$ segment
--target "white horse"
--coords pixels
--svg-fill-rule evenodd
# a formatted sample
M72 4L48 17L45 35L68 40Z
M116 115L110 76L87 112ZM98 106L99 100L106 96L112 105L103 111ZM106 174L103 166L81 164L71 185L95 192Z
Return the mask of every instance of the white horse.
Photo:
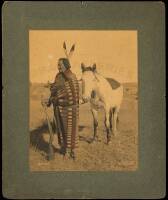
M123 87L121 84L116 81L116 83L118 83L118 86L114 89L107 79L105 78L96 71L96 64L95 64L91 67L86 67L82 62L81 66L82 72L82 78L81 76L82 84L82 98L84 102L86 102L90 101L91 105L91 111L93 115L94 130L94 134L93 141L99 137L97 137L98 117L98 110L101 106L104 108L105 114L105 125L107 133L107 145L110 141L111 135L111 133L113 133L115 137L117 133L117 129L116 125L118 120L118 115L123 97Z

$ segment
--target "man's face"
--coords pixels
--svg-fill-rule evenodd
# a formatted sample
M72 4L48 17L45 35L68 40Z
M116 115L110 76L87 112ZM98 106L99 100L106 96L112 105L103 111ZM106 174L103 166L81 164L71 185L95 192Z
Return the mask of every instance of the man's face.
M61 71L62 67L62 61L58 61L58 65L57 68L58 66L58 71L61 72L62 70Z
M63 72L67 69L64 67L63 61L62 63L62 60L59 60L58 63L58 68L59 72Z

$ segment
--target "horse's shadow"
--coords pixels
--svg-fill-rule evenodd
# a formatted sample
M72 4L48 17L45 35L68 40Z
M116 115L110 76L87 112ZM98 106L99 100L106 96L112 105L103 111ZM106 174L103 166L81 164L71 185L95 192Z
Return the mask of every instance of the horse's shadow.
M87 126L81 125L79 125L78 127L78 131L80 132Z
M83 141L89 143L89 144L92 143L92 138L87 138L83 136L80 135L79 137L79 141Z
M79 136L79 141L81 141L91 144L93 141L93 137L88 137L90 138L80 135ZM80 132L88 126L81 125L80 124L78 128L79 132ZM98 139L98 141L99 141L99 140Z

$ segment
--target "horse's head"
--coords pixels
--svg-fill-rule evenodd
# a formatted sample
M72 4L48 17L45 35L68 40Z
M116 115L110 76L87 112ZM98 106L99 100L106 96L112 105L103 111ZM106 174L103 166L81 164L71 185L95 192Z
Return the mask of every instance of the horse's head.
M82 73L82 78L81 76L82 83L82 97L85 102L88 102L86 101L90 100L92 94L96 87L96 80L97 82L95 74L96 72L96 64L93 64L92 68L91 66L86 67L83 62L81 65Z

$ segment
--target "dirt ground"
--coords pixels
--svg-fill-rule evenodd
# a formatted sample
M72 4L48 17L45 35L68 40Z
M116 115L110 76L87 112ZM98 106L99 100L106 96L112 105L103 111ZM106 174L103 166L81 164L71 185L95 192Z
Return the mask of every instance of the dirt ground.
M118 128L119 132L116 137L112 136L111 142L108 146L106 143L106 135L104 123L104 114L101 109L99 113L99 124L98 131L99 141L93 143L89 143L89 139L93 137L93 119L90 110L89 104L84 104L80 106L79 119L79 147L77 150L77 158L75 161L67 159L63 159L63 156L59 152L59 146L57 142L57 135L54 136L54 146L55 156L54 160L50 161L47 160L48 150L49 132L45 116L40 102L42 94L46 98L49 94L48 88L44 88L42 84L31 84L30 89L30 120L29 124L30 130L30 139L29 158L30 170L33 171L113 171L136 170L138 166L138 107L137 86L134 82L128 84L124 84L124 97L119 115L119 121ZM53 115L52 108L48 108L48 112L51 120Z

